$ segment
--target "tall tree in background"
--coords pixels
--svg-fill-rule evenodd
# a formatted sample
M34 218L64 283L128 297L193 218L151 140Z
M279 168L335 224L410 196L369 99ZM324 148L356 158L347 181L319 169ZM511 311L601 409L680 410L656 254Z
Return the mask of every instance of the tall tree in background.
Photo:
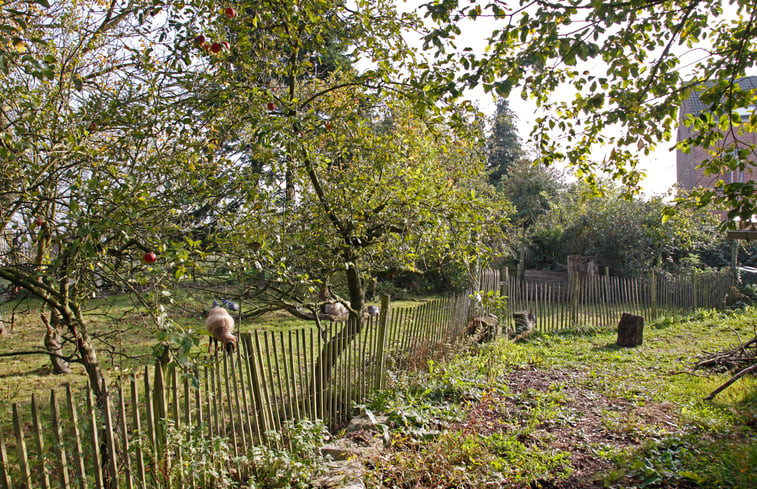
M489 175L489 180L492 185L498 186L505 175L524 155L520 137L516 126L517 118L510 108L507 99L499 98L496 104L496 109L490 135L487 140L487 161L486 168Z
M483 171L479 136L472 128L473 115L454 101L437 99L407 78L417 68L416 51L404 43L402 32L418 24L413 15L398 15L391 1L325 2L320 0L236 2L234 10L219 10L212 0L166 7L177 24L177 58L196 59L182 79L192 103L185 104L196 133L206 135L208 143L199 149L202 159L212 162L219 184L215 192L198 192L194 207L214 217L211 232L203 233L196 265L201 268L209 256L231 271L228 281L220 285L242 301L249 318L279 308L299 315L304 310L315 312L323 300L316 292L336 277L344 284L343 294L329 297L349 305L352 320L326 341L320 360L326 375L340 353L363 327L361 315L368 279L376 273L390 268L414 268L420 259L429 255L471 264L502 227L498 224L505 216L480 188ZM327 63L327 59L358 59L364 68L359 71L343 61ZM201 227L203 218L192 220Z

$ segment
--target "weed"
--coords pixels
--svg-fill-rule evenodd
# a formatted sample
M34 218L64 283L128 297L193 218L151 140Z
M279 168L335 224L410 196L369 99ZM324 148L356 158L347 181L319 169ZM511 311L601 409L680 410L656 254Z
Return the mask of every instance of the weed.
M199 487L242 487L273 489L303 488L310 487L309 481L322 472L324 461L318 450L327 435L325 427L322 423L306 421L286 424L283 434L272 433L268 436L274 443L270 446L254 446L241 456L234 456L227 439L220 437L206 438L194 428L185 425L177 427L171 422L166 427L166 445L158 452L148 451L146 455L158 461L156 473L149 473L150 487L158 488ZM285 450L276 446L289 446ZM145 447L152 446L146 442Z

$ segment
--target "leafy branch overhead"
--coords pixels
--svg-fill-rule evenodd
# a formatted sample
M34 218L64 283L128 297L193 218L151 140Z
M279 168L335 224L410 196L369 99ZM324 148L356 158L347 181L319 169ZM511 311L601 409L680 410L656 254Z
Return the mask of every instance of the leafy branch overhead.
M600 173L618 179L629 188L636 189L643 172L637 167L639 155L648 153L669 140L679 124L678 109L690 94L698 91L708 107L707 116L683 122L694 127L697 136L679 147L687 152L693 144L709 150L710 158L701 165L708 174L722 179L715 189L701 191L690 201L704 203L714 200L733 210L731 214L749 218L757 209L754 186L728 182L722 177L731 170L755 168L755 146L746 135L757 130L757 93L740 89L738 80L753 73L757 56L757 3L752 0L676 0L664 3L654 0L613 1L573 0L559 3L543 0L525 0L518 2L435 2L427 5L427 16L438 24L426 38L427 45L436 47L438 63L459 63L467 69L457 76L452 70L429 70L426 75L437 80L437 88L481 86L504 97L520 87L524 98L532 98L544 111L530 135L543 162L550 164L565 160L576 170L577 175L596 185ZM489 36L487 53L480 55L464 49L460 54L451 49L460 31L459 24L484 16L495 18L495 26Z

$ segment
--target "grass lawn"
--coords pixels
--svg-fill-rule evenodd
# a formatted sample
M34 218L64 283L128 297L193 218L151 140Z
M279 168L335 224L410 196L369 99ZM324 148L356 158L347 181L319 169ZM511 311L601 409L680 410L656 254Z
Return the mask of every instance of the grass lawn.
M518 344L502 339L476 348L447 352L445 361L428 361L419 371L390 373L390 386L365 408L380 421L372 428L343 435L354 445L371 448L359 458L369 488L463 488L506 487L521 488L664 487L757 488L757 381L754 376L741 379L710 402L703 398L730 377L730 373L690 369L700 356L725 349L752 338L757 332L757 309L732 312L701 311L691 316L662 318L646 325L642 347L617 348L615 328L582 328L579 333L539 333ZM92 302L88 314L102 363L108 376L137 369L153 361L151 352L157 341L155 323L121 297ZM27 402L31 393L68 382L79 385L85 381L80 367L71 375L53 376L45 355L5 356L0 364L0 403ZM44 331L38 303L27 301L12 310L13 303L2 304L3 320L15 319L11 336L0 338L0 354L27 351L41 344ZM200 333L204 328L202 307L177 300L168 311L172 322ZM242 331L258 328L277 329L308 325L281 315L272 315L242 325ZM195 349L198 354L208 347L205 339Z
M41 319L40 300L27 299L0 304L0 313L8 331L7 335L0 337L0 388L0 405L16 402L27 402L33 392L42 393L48 389L69 383L75 386L85 386L86 378L83 367L78 364L71 364L72 373L67 375L53 375L49 358L41 352L45 333L45 326ZM142 306L127 295L94 299L88 302L85 315L90 333L106 378L112 379L119 375L141 370L146 365L152 365L154 361L153 351L158 342L158 329L155 321ZM194 332L200 339L199 345L192 352L197 355L207 352L208 344L205 328L205 314L212 301L209 295L200 302L180 292L175 292L168 301L164 295L160 300L165 305L168 319L185 330ZM313 326L312 322L297 319L285 312L268 313L254 320L241 321L241 332L261 329L276 331ZM391 308L418 306L418 300L392 301ZM69 345L63 348L65 353L70 353L73 348ZM14 355L13 353L39 351L33 354Z
M701 312L689 318L664 318L646 326L643 346L633 348L615 347L616 331L585 331L581 334L542 334L518 345L502 340L485 346L475 355L459 355L453 363L430 366L429 372L398 378L393 388L369 406L374 415L385 414L382 431L352 435L353 443L378 447L378 455L364 459L369 487L541 487L546 488L627 487L757 487L757 382L754 377L743 378L709 402L702 399L731 376L725 373L690 370L702 353L719 351L756 335L757 311L751 309L737 313Z

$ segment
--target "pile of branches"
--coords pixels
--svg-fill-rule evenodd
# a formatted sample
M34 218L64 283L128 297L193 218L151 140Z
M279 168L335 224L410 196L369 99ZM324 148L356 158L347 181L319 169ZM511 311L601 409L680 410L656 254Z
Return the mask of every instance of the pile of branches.
M738 346L715 353L709 354L694 365L694 369L706 368L721 371L726 371L735 372L733 376L727 381L708 395L705 399L710 400L737 380L743 376L757 372L757 335L754 338Z

